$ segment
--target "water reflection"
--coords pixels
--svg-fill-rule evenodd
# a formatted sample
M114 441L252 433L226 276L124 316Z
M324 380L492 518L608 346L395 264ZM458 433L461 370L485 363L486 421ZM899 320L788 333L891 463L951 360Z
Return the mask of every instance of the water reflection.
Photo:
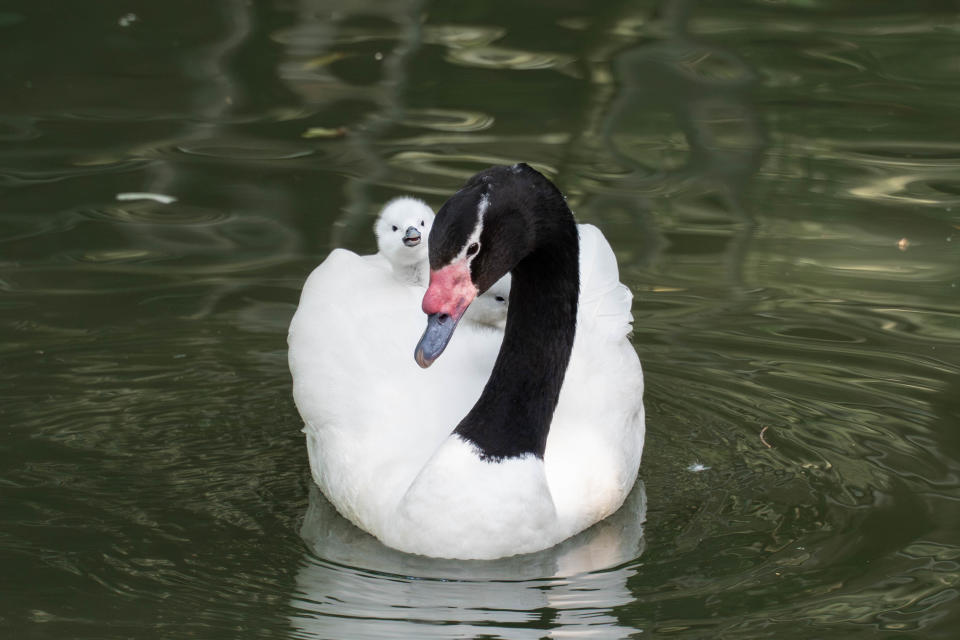
M467 66L515 70L530 70L560 68L570 65L575 61L574 57L547 53L533 52L496 47L477 47L461 48L457 47L448 53L447 60L452 63Z
M605 164L616 163L617 172L605 175L586 169L585 174L600 182L598 202L585 203L588 214L633 209L633 220L643 221L646 241L641 252L648 263L665 244L681 245L685 237L707 233L716 238L726 238L730 286L742 287L744 263L755 228L755 218L745 202L748 187L761 162L768 142L752 98L758 75L732 51L688 34L688 24L695 12L696 2L683 0L661 4L658 19L644 23L658 31L660 38L624 49L614 57L614 69L619 88L605 107L606 112L584 146L595 151L579 161L597 167L595 153L603 153ZM656 223L651 220L650 204L636 198L637 192L656 197L659 211ZM627 15L618 20L617 25L636 23L636 17ZM631 31L621 26L613 30L623 34ZM672 211L667 222L664 212Z
M405 120L405 107L402 97L407 86L408 66L412 55L421 46L422 32L420 21L421 0L385 3L368 1L363 2L300 0L296 3L298 19L292 27L275 33L273 37L285 46L285 59L280 68L280 76L309 106L314 113L335 112L348 105L351 121L330 123L348 133L341 145L343 166L350 167L350 177L345 189L346 200L332 228L330 247L355 244L361 234L368 235L372 214L386 197L377 195L373 187L389 179L389 170L382 156L373 145L391 125Z
M447 109L408 109L402 124L408 126L448 132L471 132L480 131L490 128L494 122L493 117L485 113Z
M389 549L342 518L313 486L310 491L310 504L300 533L313 552L305 558L296 579L297 594L291 604L298 612L290 618L299 638L489 637L524 638L587 636L609 638L626 637L637 630L621 626L613 610L632 601L627 580L638 571L637 560L644 548L643 526L646 510L646 494L642 482L635 487L624 506L614 516L554 548L539 553L492 561L453 561L414 556Z

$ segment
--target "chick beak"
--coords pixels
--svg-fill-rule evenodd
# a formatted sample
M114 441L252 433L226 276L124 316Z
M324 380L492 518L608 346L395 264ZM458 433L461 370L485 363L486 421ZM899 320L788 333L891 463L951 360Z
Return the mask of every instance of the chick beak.
M421 232L415 227L410 225L406 230L402 240L405 246L410 247L415 247L421 242Z

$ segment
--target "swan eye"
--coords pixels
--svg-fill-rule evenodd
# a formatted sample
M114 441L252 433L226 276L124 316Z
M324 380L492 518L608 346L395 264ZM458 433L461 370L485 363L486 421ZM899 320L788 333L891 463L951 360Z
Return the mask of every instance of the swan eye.
M393 224L392 229L394 232L398 231L398 228L395 224L394 226Z
M466 254L468 256L472 256L476 254L478 252L479 248L479 244L477 243L472 243L468 248Z
M495 300L499 302L505 302L505 298L502 296L495 296Z
M421 227L425 226L425 224L423 220L422 220L420 224Z

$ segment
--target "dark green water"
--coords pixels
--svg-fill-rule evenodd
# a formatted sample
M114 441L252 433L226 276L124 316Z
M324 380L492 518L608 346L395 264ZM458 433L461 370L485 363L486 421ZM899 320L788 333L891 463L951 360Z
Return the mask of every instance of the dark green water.
M11 1L0 7L0 635L11 638L722 637L753 638L955 638L960 621L960 2L948 1L503 2L66 2ZM490 164L527 161L556 179L580 219L601 226L618 253L623 280L635 291L635 344L647 371L648 436L639 489L620 520L556 551L492 565L437 563L395 554L349 528L312 491L298 416L291 400L284 336L304 277L336 245L372 252L371 221L381 203L398 194L416 194L437 207L468 175ZM176 202L116 199L131 191L170 195Z

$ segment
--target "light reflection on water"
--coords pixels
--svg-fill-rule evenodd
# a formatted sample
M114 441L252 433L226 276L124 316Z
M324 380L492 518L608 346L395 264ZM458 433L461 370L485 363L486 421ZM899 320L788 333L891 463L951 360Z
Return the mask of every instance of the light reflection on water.
M121 27L122 12L99 6L67 27L24 2L0 11L0 33L9 37L10 107L0 118L0 305L4 439L0 449L0 552L7 575L0 620L17 637L473 637L637 636L856 637L889 630L952 638L960 574L960 400L960 141L955 139L957 15L934 1L911 13L895 3L630 3L556 7L495 3L486 8L424 3L300 2L289 5L224 1L202 16L183 2L152 10ZM603 227L635 296L635 344L647 371L648 443L641 474L645 487L618 517L552 551L493 564L447 563L393 553L341 520L311 486L285 364L285 332L304 276L334 245L372 252L371 220L380 204L397 193L416 193L437 207L470 174L490 164L525 160L557 180L580 219ZM117 202L117 193L165 193L176 202Z
M341 518L315 487L310 490L310 504L300 533L316 556L307 558L297 576L296 612L290 621L301 637L470 637L486 634L535 638L544 637L543 621L557 632L547 632L547 637L599 633L607 637L626 636L633 630L620 626L611 609L631 602L627 581L637 570L629 565L641 556L644 543L642 525L647 504L644 486L640 482L621 511L602 523L552 549L530 555L485 562L444 561L392 551ZM385 606L393 612L385 617Z

